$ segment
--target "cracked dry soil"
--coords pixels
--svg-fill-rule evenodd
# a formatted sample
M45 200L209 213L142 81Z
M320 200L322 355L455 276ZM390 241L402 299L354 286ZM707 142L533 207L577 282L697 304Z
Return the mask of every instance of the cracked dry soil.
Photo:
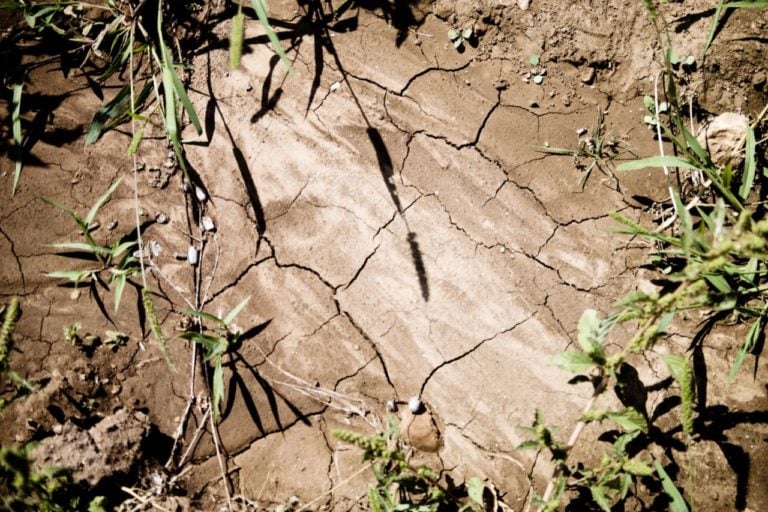
M142 144L138 190L145 242L156 241L161 249L151 262L150 283L167 335L178 334L180 311L198 304L221 316L249 295L251 299L236 321L249 335L227 364L224 412L219 430L232 492L272 509L294 497L316 509L346 510L363 507L368 474L359 474L360 453L335 441L329 430L339 427L372 433L382 425L388 400L398 400L406 438L418 448L413 455L459 480L478 474L494 483L511 509L520 511L551 468L533 453L515 451L537 408L566 432L589 395L589 388L567 385L568 376L545 362L571 344L580 313L588 307L607 312L614 301L648 280L646 247L611 233L610 211L645 219L639 196L664 200L664 183L653 169L615 177L596 169L587 177L569 159L536 151L542 145L576 147L579 128L593 129L600 111L606 114L603 131L623 140L639 156L654 154L656 145L642 121L642 95L651 92L659 54L642 2L535 2L524 12L513 2L364 3L327 24L316 9L285 0L269 2L294 66L290 76L269 49L256 22L246 24L247 51L240 70L229 72L226 45L230 24L222 21L195 52L189 90L207 128L204 137L187 146L188 158L207 189L204 211L195 211L181 188L181 172L164 166L167 156L160 127ZM187 495L175 504L191 509L215 510L224 502L224 485L205 415L203 377L190 378L191 346L177 337L170 343L177 370L170 372L138 313L136 288L127 288L119 314L104 315L88 293L76 295L43 274L72 265L48 244L77 239L67 216L38 200L44 196L83 212L117 176L130 176L129 135L118 129L84 149L81 137L98 102L80 75L63 76L56 58L32 68L25 120L42 111L52 116L24 171L19 192L0 204L0 295L20 295L24 314L17 328L13 364L44 384L41 391L7 409L0 432L2 444L60 437L62 430L97 428L116 411L134 410L152 429L125 429L135 437L118 441L142 445L132 471L105 475L119 485L142 487L173 456L165 474ZM754 376L745 371L730 388L712 381L706 404L742 412L694 448L698 477L706 486L697 502L699 510L767 509L765 363L757 362ZM768 21L764 11L731 15L702 72L688 77L703 110L737 109L754 115L766 98L751 72L765 74L764 42L755 36ZM707 1L668 6L681 54L701 47L708 24ZM133 192L128 178L99 214L99 242L133 230ZM711 335L702 353L712 373L725 375L743 334L725 329ZM77 321L83 333L126 332L131 341L115 352L101 345L85 351L63 341L62 328ZM480 43L456 52L444 36L449 27L473 25ZM525 79L530 54L540 54L547 72L541 86ZM432 415L429 423L407 416L405 401L419 395ZM196 268L178 257L190 243L204 247ZM202 234L198 225L203 213L215 220L216 232ZM3 185L9 191L13 163L2 159ZM676 343L685 348L691 333L679 333ZM105 311L112 312L111 296L104 293ZM599 454L601 446L589 445L582 451ZM653 382L656 369L646 365L646 376ZM171 220L157 223L156 212Z

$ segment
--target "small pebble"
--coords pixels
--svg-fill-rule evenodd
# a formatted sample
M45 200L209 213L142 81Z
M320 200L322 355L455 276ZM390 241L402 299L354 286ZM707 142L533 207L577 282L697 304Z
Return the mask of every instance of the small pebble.
M408 406L410 411L415 414L421 411L422 407L422 403L419 398L418 396L414 396L410 398L408 402Z
M590 67L582 74L581 79L581 81L586 84L588 84L592 83L595 78L595 76L596 72L594 68Z
M211 217L206 215L202 217L201 222L203 230L207 232L212 232L216 230L216 227Z
M57 424L53 426L52 430L54 434L59 435L62 433L63 429L63 425L61 424Z
M107 224L107 229L111 231L113 231L118 225L118 223L115 219Z
M198 262L199 255L197 250L194 246L190 245L188 249L187 256L187 262L192 266L196 266Z
M207 195L205 191L200 187L195 186L195 194L198 201L202 202L206 201L207 197Z
M157 212L155 217L155 221L160 224L165 224L169 222L169 219L167 215L161 212Z
M395 400L391 400L387 401L386 406L387 412L392 413L398 412L397 411L397 404Z
M96 230L101 226L99 221L95 221L88 225L88 228L87 228L89 232L92 232Z
M157 257L161 254L162 250L160 243L156 240L151 240L149 243L149 250L152 257Z

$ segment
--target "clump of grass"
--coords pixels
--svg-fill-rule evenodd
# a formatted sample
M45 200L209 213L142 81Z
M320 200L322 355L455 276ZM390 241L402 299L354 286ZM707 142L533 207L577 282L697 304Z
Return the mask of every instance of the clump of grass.
M99 197L85 217L81 217L77 212L52 200L43 197L43 201L65 212L73 219L84 238L86 242L67 242L51 244L54 248L73 251L76 256L83 254L96 265L86 269L66 270L60 270L47 273L48 277L68 280L76 286L83 282L89 286L92 292L97 293L98 283L107 289L114 284L114 311L118 311L125 286L129 278L139 270L139 261L132 253L137 244L136 240L126 240L122 237L117 238L111 245L102 245L96 242L92 234L96 216L103 205L111 196L120 184L123 179L118 179Z
M224 395L223 364L223 358L233 347L237 346L241 334L233 323L235 318L249 301L251 297L247 297L236 306L223 318L198 310L184 310L184 314L197 320L197 330L189 330L181 334L182 338L192 341L202 346L205 351L204 360L212 372L210 379L210 391L212 403L214 421L218 421L221 413L220 404ZM203 333L202 321L208 321L213 325L212 334Z

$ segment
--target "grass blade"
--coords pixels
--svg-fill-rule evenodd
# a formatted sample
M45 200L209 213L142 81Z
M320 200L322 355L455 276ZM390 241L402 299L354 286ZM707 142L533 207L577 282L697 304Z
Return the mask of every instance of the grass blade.
M97 200L87 215L83 222L87 228L93 221L97 213L100 208L108 199L111 195L121 183L123 178L121 176L110 186L108 190L103 193Z
M665 493L671 500L670 509L673 512L690 512L688 507L683 497L675 485L673 481L658 461L655 461L656 470L659 476Z
M249 296L243 300L223 319L223 324L228 327L229 325L249 301L251 297Z
M96 254L109 254L110 250L107 248L87 243L73 242L66 242L62 243L50 244L50 246L59 249L67 249L75 251L79 251Z
M762 324L763 320L762 317L756 320L753 323L745 338L745 340L735 359L728 376L728 383L732 382L743 363L747 354L753 350L762 332Z
M251 0L251 3L255 12L267 35L275 51L286 68L289 73L293 73L291 64L274 30L269 23L267 8L265 0Z
M115 286L114 291L114 312L117 313L119 309L120 303L127 279L126 273L120 272L122 273L117 274Z
M745 154L745 160L741 186L739 190L739 194L742 199L746 201L752 189L754 182L756 170L755 149L756 144L754 132L751 126L747 127Z
M721 16L721 12L725 6L725 0L720 0L716 8L714 15L713 20L710 26L700 60L703 62L705 56L712 42L717 31Z
M617 168L618 171L629 171L641 169L649 167L674 167L694 169L698 167L697 166L685 159L673 156L661 156L657 155L620 164Z
M13 181L12 194L15 194L22 169L23 157L23 151L21 129L21 120L20 116L21 108L21 102L23 87L23 83L19 84L14 84L13 88L12 105L13 109L11 118L12 122L12 135L16 146L14 179Z

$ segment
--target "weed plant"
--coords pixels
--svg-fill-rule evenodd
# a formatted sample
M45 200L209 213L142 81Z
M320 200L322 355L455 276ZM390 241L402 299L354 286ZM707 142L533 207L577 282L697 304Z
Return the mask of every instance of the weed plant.
M485 486L479 478L472 478L467 481L465 488L450 489L440 484L440 474L428 466L412 467L407 456L406 449L401 440L398 420L393 416L389 416L387 431L371 437L345 430L333 429L332 434L343 442L353 445L363 450L363 461L369 463L376 481L368 490L368 503L373 512L411 511L416 512L435 512L442 507L463 511L469 510L478 511L485 510Z
M650 167L662 167L668 182L673 219L656 229L649 229L619 214L611 215L621 225L620 232L649 241L653 247L652 260L660 272L661 291L653 293L634 291L616 304L613 312L603 318L594 310L586 310L578 324L578 348L553 357L552 363L576 375L571 384L590 383L593 393L566 442L560 441L538 411L529 432L533 438L520 446L548 451L555 468L543 496L536 499L541 511L555 511L576 492L588 496L601 509L607 512L638 490L637 484L656 478L671 510L678 512L690 510L685 494L692 500L693 487L683 492L681 482L674 481L664 466L670 462L676 464L673 451L658 445L659 437L651 434L659 417L647 413L646 397L635 397L627 390L648 385L638 381L631 362L640 357L664 366L678 390L679 408L675 419L685 448L694 442L702 424L696 421L695 390L692 365L687 355L660 355L653 349L664 338L671 323L682 313L698 312L709 318L734 318L751 324L733 362L727 379L732 381L749 354L759 350L768 312L765 295L768 290L768 222L761 202L756 201L760 186L755 131L760 119L745 128L745 136L733 153L744 151L743 163L735 170L731 164L717 165L686 124L679 100L670 46L665 52L665 73L664 102L646 99L647 121L657 131L661 154L619 165L618 172ZM574 447L581 441L585 426L607 421L610 426L598 430L611 446L595 465L573 459ZM679 169L690 170L704 178L683 195L677 188ZM652 1L645 2L661 36L660 16ZM612 389L622 408L602 407ZM662 140L671 143L674 154L664 154ZM623 324L629 337L614 334L616 326ZM744 7L745 2L720 3L720 7ZM752 7L763 2L749 2Z

